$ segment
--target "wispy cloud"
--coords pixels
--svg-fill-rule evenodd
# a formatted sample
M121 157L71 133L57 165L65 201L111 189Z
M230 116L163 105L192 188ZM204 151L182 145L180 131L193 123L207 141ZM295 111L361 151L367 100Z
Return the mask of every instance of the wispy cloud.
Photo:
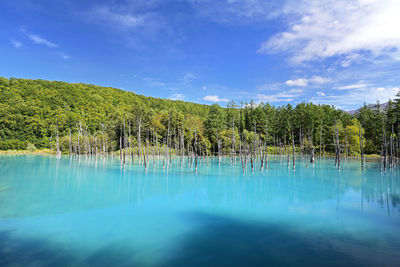
M169 98L169 99L174 100L183 100L185 99L185 95L184 95L180 93L174 93L176 94L172 94Z
M161 87L166 86L166 83L162 82L157 79L150 77L142 77L141 79L151 86L156 86Z
M265 21L271 17L271 10L276 7L277 4L273 1L257 0L229 0L225 1L205 0L185 0L190 3L196 10L199 14L217 22L227 24L238 23L242 24L244 23Z
M302 95L303 91L302 89L292 89L290 90L289 90L281 92L274 94L267 95L265 94L258 94L257 96L258 102L291 102L295 100L298 97Z
M390 55L393 49L400 50L400 17L397 13L400 9L400 0L338 0L334 1L326 0L303 0L290 2L292 6L285 15L288 22L288 30L274 36L263 43L258 52L265 53L272 51L285 51L290 53L292 61L297 63L328 58L328 57L346 55L346 60L342 63L343 67L351 64L352 58L347 56L359 51L370 52L371 56L375 56L383 54Z
M284 83L289 86L300 86L302 87L307 86L310 84L319 85L324 84L330 81L330 79L319 76L314 76L310 78L301 78L294 80L288 80Z
M11 44L16 48L19 48L23 46L24 45L20 42L13 39L9 41L12 43Z
M349 90L345 91L341 94L331 95L319 95L310 99L314 103L335 105L337 107L342 109L347 110L353 109L361 106L364 100L367 104L374 103L378 100L382 103L386 102L390 99L393 99L396 94L400 91L400 88L396 87L369 87L356 90Z
M268 83L264 84L257 86L257 90L260 91L275 91L279 89L280 88L280 84L278 83Z
M185 85L187 85L191 83L192 81L192 80L196 79L196 75L195 74L191 72L186 72L188 73L185 73L182 79L182 83Z
M301 79L293 80L288 80L284 83L286 83L286 85L291 86L306 86L308 85L308 81L307 79L299 78Z
M357 53L352 53L348 55L344 57L346 58L340 60L340 65L345 68L348 67L355 62L362 60L363 56Z
M356 84L354 84L343 86L337 87L338 90L347 90L358 89L362 89L370 86L370 84L360 83Z
M70 59L70 55L65 52L61 50L59 45L35 33L33 33L29 31L23 26L21 26L19 32L27 39L36 44L45 46L51 48L56 49L54 50L58 52L54 55L58 55L60 58L65 60ZM20 41L11 40L12 44L17 48L18 48L24 45Z
M217 95L208 95L203 97L203 100L213 102L229 102L229 99L225 98L221 98Z
M116 42L133 49L141 51L149 51L153 48L153 44L160 42L165 46L178 41L179 37L175 35L166 42L165 41L164 35L171 36L175 31L174 20L169 17L169 11L166 13L163 5L167 5L165 1L155 0L144 1L140 0L138 1L107 1L95 4L90 8L83 12L83 19L87 22L98 25L100 30L108 33L114 36L113 42ZM170 12L176 12L172 7Z
M319 76L314 76L308 79L310 83L315 84L321 85L322 84L328 83L332 80L330 78L326 78Z
M117 8L108 6L100 6L92 9L89 13L89 15L92 19L100 21L112 23L112 25L129 29L134 28L145 25L146 21L146 17L148 17L148 14L136 14L129 12L126 8L122 7Z
M62 53L61 56L61 58L66 60L71 58L70 57L68 54Z
M55 43L54 43L39 35L32 33L31 33L27 31L23 28L21 28L21 32L28 38L32 41L37 44L44 45L51 48L55 48L60 47Z

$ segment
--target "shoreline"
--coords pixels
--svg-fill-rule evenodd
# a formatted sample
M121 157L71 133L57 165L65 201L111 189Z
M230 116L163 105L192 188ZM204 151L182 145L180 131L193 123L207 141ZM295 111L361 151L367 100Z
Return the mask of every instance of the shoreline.
M0 150L0 155L51 155L56 154L50 150L46 149L47 150L38 150L34 151L24 150Z
M26 150L0 150L0 155L56 155L56 152L49 149L45 149L41 150L32 151ZM380 159L381 156L377 154L368 154L364 155L364 156L366 160L379 159ZM347 159L354 159L354 155L352 156L348 156ZM269 153L269 155L278 155L280 154ZM326 155L326 157L331 157L335 155L333 155ZM114 153L119 155L118 151L114 151ZM221 157L229 157L229 155L225 155ZM360 156L356 156L356 159L359 159ZM296 154L296 156L301 156L300 154ZM319 154L314 156L319 157ZM62 154L63 156L69 154ZM344 156L340 158L344 159ZM218 157L217 154L215 157ZM213 157L214 156L211 156L209 157Z

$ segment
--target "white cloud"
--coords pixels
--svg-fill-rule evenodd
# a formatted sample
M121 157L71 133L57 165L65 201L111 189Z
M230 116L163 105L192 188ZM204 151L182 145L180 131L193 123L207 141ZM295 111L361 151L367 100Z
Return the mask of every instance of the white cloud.
M320 76L314 76L308 80L310 81L310 82L314 84L324 84L330 82L330 79L329 78L325 78Z
M267 16L268 14L269 9L271 5L268 1L260 0L227 0L226 3L226 11L239 17L242 17L250 19L257 18L260 16Z
M294 80L288 80L284 83L289 86L299 86L304 87L309 85L309 83L311 84L315 84L319 85L324 84L330 81L330 79L319 76L314 76L310 78L301 78Z
M62 53L61 56L61 58L67 60L65 59L70 59L70 56L68 54Z
M140 78L144 81L149 85L152 86L156 86L161 87L166 86L166 83L160 81L154 78L150 77L142 77L144 78Z
M358 89L362 89L370 86L370 84L360 83L356 84L354 84L338 87L336 88L339 90L345 90Z
M25 31L23 31L28 38L35 43L38 44L44 45L51 48L55 48L59 46L58 45L36 34L29 33Z
M274 94L269 95L263 94L258 94L257 97L259 102L289 102L294 101L294 99L302 95L303 91L302 89L292 89L290 90L281 92Z
M112 25L124 28L134 28L145 25L148 14L134 14L127 12L126 7L122 10L119 8L113 8L106 6L102 6L92 9L89 13L89 15L92 19L107 22L112 23Z
M203 100L213 102L229 102L229 100L225 98L219 98L219 96L217 95L206 95L208 96L204 96L203 99Z
M312 98L311 101L315 103L335 105L337 107L347 110L355 109L361 106L364 101L368 104L374 103L378 100L382 103L386 103L389 99L393 99L400 89L399 87L371 87L358 90L354 90L342 91L345 93L338 95L320 96Z
M348 67L353 63L358 61L362 59L362 56L360 54L356 53L353 53L347 56L339 62L342 67Z
M293 93L299 94L304 92L303 89L292 89L285 92L290 93L294 94Z
M290 102L294 100L293 98L279 98L279 97L275 95L271 95L257 94L258 102Z
M276 83L266 83L268 84L263 84L259 86L257 86L258 91L274 91L279 90L280 84Z
M10 41L15 48L20 48L23 44L20 42L12 39L11 41L10 39Z
M221 23L241 23L239 24L250 22L264 21L270 18L270 13L273 8L277 5L274 1L256 0L227 0L223 1L207 0L185 0L192 4L199 14L204 16L214 21Z
M315 93L319 96L325 96L327 95L323 92L317 92Z
M284 83L286 83L286 85L291 86L306 86L308 85L308 81L307 79L299 78L301 79L293 80L288 80Z
M196 79L196 75L190 72L189 72L185 73L185 74L182 79L182 83L185 85L189 85L187 84L191 83L192 80Z
M169 98L169 99L174 100L184 100L185 98L185 96L183 94L179 93L174 93L176 94L172 94Z
M389 55L396 50L400 50L400 18L399 14L400 8L400 1L396 0L304 0L291 2L291 7L286 9L286 18L289 22L287 31L279 33L263 43L258 52L263 53L269 53L269 51L287 51L291 53L293 62L298 63L307 61L323 59L338 55L351 55L358 51L367 51L373 56L384 54ZM342 65L347 66L351 64L352 58L348 56Z

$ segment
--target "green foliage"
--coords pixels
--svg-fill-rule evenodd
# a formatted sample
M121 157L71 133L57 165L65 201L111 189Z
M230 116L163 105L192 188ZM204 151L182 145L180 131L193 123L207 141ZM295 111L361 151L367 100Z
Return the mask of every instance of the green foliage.
M361 124L365 131L364 138L368 141L368 146L365 152L368 153L379 153L380 148L382 143L382 135L384 127L383 123L385 115L382 110L379 102L377 102L376 108L372 109L368 107L364 103L364 105L355 116Z
M205 127L205 135L214 147L217 143L217 137L216 139L217 133L218 133L225 128L224 125L223 109L217 104L213 104L210 108L204 125Z
M53 81L6 78L0 77L0 149L25 149L28 142L33 144L38 148L50 147L50 137L55 135L57 128L60 136L67 136L70 128L73 133L78 131L77 123L81 122L85 130L90 134L97 134L102 128L102 123L108 135L114 140L118 140L124 116L126 121L132 123L132 132L137 129L137 118L141 117L143 122L142 128L150 127L154 114L170 112L173 124L179 124L178 120L182 123L185 113L204 118L208 112L209 107L205 105L140 96L130 92L108 87L102 87L85 84L75 84ZM165 126L165 115L162 122Z
M364 131L361 126L360 122L356 119L354 119L350 121L352 124L348 126L341 130L341 136L345 135L345 140L347 139L348 150L351 155L360 155L361 151L360 144L360 132L361 130L361 135L364 136ZM363 148L365 145L365 141L363 141ZM342 145L346 145L344 144L342 142Z
M341 144L347 134L350 150L354 153L359 153L359 130L364 129L365 151L371 153L379 152L382 136L382 128L390 132L392 124L396 133L399 127L400 109L400 94L389 106L386 114L379 109L374 110L364 106L354 117L329 105L317 105L310 103L300 103L294 107L290 105L275 107L267 103L241 103L241 107L230 101L225 109L216 104L210 106L206 105L148 97L113 88L78 83L74 84L63 82L9 78L0 78L0 149L26 149L28 144L31 149L54 147L56 131L60 138L60 146L63 151L68 151L70 130L75 141L81 124L84 135L93 141L95 136L100 140L107 139L113 150L119 149L119 140L123 133L123 126L125 121L125 133L131 132L130 140L133 144L137 144L139 121L141 122L141 139L157 137L160 144L166 144L169 124L171 140L177 140L180 133L183 132L185 146L193 144L195 130L199 146L217 152L217 133L222 141L224 151L229 151L232 144L232 127L238 149L239 139L246 140L250 145L260 138L262 142L266 141L269 146L279 143L290 144L293 136L297 146L301 142L305 145L319 148L322 143L328 151L335 151L332 137L335 121L339 124Z
M0 141L0 150L26 150L24 149L28 146L27 145L26 141L23 141L15 139L10 139L8 140L4 140Z
M33 152L37 150L34 144L30 143L28 143L26 149L27 150Z
M372 140L366 140L364 148L364 152L367 154L374 154L376 152L376 148Z
M219 133L219 137L222 143L223 150L224 153L230 153L233 143L232 143L234 138L235 142L235 148L238 149L238 148L240 137L237 129L235 128L233 132L232 131L231 129L227 129L220 132ZM216 152L217 150L219 148L216 148ZM233 133L233 137L232 135Z

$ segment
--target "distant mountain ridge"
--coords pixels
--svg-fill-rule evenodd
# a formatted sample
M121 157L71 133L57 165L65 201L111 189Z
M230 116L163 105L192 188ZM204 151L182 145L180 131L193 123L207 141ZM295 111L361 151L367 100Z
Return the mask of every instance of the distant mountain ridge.
M347 113L351 115L353 115L359 112L363 106L355 110L345 111ZM365 106L370 109L375 110L377 109L377 104L369 104ZM387 108L388 104L388 102L384 102L386 103L381 103L380 106L381 111Z

